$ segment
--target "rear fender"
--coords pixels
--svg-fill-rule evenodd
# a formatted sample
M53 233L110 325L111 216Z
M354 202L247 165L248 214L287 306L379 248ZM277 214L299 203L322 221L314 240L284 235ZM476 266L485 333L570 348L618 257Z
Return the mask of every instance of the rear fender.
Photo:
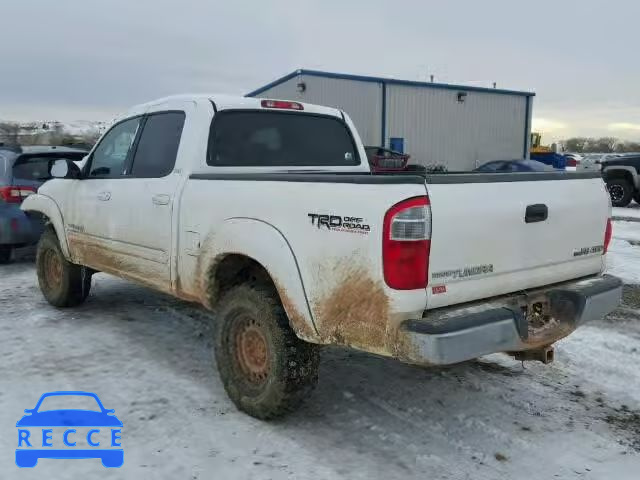
M41 194L32 194L25 199L21 205L21 210L29 212L38 212L45 216L53 227L57 235L61 249L66 259L70 261L70 254L64 227L63 218L59 208L55 201L49 197Z
M272 225L261 220L250 218L230 218L206 237L201 246L196 274L198 285L203 286L207 285L214 274L217 263L228 254L237 254L244 255L256 261L266 269L275 285L292 327L298 336L306 341L319 342L319 337L310 310L296 257L290 245L282 232ZM204 303L209 307L218 299L210 299L205 295ZM200 287L199 291L204 292L207 290Z

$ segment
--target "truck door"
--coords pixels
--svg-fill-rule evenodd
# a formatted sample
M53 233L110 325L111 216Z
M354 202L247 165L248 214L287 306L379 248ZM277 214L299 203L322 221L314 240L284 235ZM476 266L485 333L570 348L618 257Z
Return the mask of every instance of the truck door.
M180 174L174 169L186 116L185 109L193 105L189 103L182 109L175 109L150 113L141 118L135 139L127 156L122 175L100 185L96 197L99 204L95 210L101 216L95 228L103 255L89 255L82 263L98 269L125 276L162 290L170 290L171 281L172 215L175 193L181 178ZM85 225L94 224L93 220L86 220Z

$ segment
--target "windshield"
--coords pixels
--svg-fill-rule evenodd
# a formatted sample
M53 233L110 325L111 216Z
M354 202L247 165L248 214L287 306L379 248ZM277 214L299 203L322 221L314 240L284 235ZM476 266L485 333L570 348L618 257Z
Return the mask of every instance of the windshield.
M208 164L218 166L352 166L360 163L354 141L346 124L339 118L328 116L307 114L264 111L231 111L218 114L212 124L209 142L209 153Z
M102 410L94 397L83 395L59 395L57 396L48 396L44 398L37 410L39 412L55 410L87 410L100 412Z

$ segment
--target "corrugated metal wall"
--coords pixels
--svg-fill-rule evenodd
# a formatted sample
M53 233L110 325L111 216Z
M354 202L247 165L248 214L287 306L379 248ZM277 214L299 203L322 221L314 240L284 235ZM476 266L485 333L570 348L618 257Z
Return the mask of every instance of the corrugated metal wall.
M382 99L382 85L377 83L348 80L305 75L301 75L273 87L257 95L260 98L269 98L291 100L298 100L304 102L318 104L342 109L349 115L357 127L362 140L365 145L381 145ZM306 85L305 93L298 93L296 86L302 80Z
M457 90L418 87L388 84L386 88L387 106L386 113L387 123L387 137L404 137L405 152L412 155L412 160L422 164L445 164L449 170L470 170L487 161L496 160L518 159L523 157L527 117L526 96L469 91L463 103L457 101Z
M460 170L470 170L488 161L497 160L519 159L528 154L528 140L531 122L531 109L526 105L533 100L525 95L472 91L466 91L464 102L459 102L457 98L458 92L465 92L464 87L457 89L426 86L415 86L386 83L385 139L382 139L383 93L383 82L378 82L301 74L256 95L261 98L289 99L341 108L348 113L353 120L365 145L384 145L389 147L391 137L404 138L404 151L412 156L412 162L428 165L443 164L451 171ZM307 88L303 93L297 92L297 83L303 81Z

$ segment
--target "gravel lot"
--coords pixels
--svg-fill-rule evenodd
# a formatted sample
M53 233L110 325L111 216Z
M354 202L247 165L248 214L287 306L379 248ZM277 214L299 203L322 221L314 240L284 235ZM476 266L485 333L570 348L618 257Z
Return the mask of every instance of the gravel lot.
M190 305L105 275L95 275L92 293L85 305L71 310L57 310L46 304L37 287L33 262L28 256L11 265L0 267L0 422L4 430L0 438L0 479L96 479L100 478L151 479L249 478L344 479L446 478L457 479L542 478L637 479L640 468L640 288L627 286L624 305L606 320L583 328L557 346L555 363L548 366L535 363L522 364L500 354L448 368L423 369L360 353L328 348L323 353L319 386L306 405L292 416L275 423L262 423L236 411L225 394L212 361L210 314ZM13 462L17 436L15 424L26 408L32 408L43 391L83 390L96 392L107 408L114 408L124 425L122 435L126 461L121 469L104 469L98 460L41 460L35 469L18 469Z

